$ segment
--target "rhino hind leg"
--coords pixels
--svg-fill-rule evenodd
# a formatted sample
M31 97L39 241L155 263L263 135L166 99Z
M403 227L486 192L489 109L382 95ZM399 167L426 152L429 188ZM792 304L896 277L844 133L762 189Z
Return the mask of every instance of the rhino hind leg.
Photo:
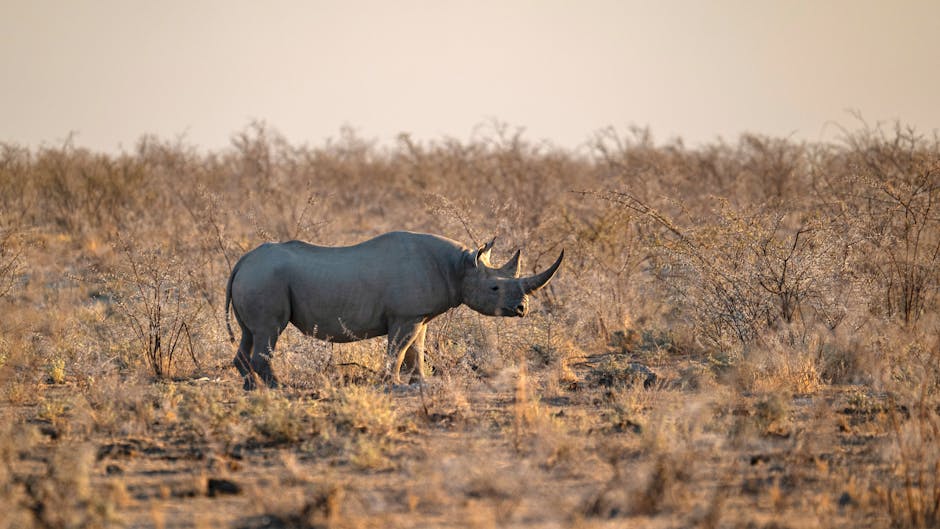
M240 343L233 362L239 373L244 378L249 377L251 370L250 361L253 343L253 337L251 332L246 328L242 326L242 335Z
M250 362L250 368L251 372L245 378L245 389L255 389L255 375L266 385L270 388L277 388L278 382L271 366L271 359L276 346L279 332L275 332L271 333L255 333L253 337L253 350Z

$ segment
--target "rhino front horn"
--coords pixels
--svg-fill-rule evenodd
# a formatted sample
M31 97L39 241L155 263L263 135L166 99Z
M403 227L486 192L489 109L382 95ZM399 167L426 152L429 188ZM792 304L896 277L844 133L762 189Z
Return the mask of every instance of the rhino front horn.
M553 277L557 271L564 257L564 250L562 250L558 258L551 267L539 274L520 279L524 291L528 294L536 291L544 287Z

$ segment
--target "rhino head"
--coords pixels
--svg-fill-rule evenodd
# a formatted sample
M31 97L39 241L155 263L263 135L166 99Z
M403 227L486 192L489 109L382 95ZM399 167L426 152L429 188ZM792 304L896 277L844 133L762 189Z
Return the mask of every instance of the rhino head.
M478 249L465 253L464 264L464 274L461 287L462 300L465 305L482 314L496 316L525 316L528 312L528 295L546 286L556 273L564 256L563 250L553 264L543 272L532 276L520 277L520 254L519 250L503 267L492 267L489 258L495 239Z

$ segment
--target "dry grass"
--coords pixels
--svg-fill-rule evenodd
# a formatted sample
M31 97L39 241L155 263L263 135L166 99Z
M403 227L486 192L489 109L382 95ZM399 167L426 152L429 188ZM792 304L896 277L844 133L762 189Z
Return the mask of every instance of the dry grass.
M64 145L33 150L0 144L0 446L0 527L620 527L933 527L940 520L938 466L940 227L935 209L940 190L940 142L903 127L863 127L834 144L807 144L752 135L695 149L654 143L648 131L604 131L579 155L530 142L508 128L494 125L491 138L420 144L403 135L393 148L381 149L347 131L322 147L294 146L258 122L234 136L231 148L214 153L145 136L131 151L114 157ZM237 257L264 241L300 238L323 244L350 244L396 228L432 232L473 244L497 236L496 262L521 247L525 272L544 268L563 246L567 257L561 272L523 320L493 319L460 308L433 321L427 339L430 380L425 387L398 388L387 385L383 339L333 346L285 331L275 361L286 387L245 395L236 376L222 312L225 279Z

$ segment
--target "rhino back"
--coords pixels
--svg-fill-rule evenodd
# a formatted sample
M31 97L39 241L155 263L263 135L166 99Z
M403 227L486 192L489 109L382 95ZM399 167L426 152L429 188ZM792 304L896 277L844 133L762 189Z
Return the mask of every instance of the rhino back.
M336 341L350 341L386 334L389 318L434 317L459 303L459 266L463 248L458 243L436 236L403 232L392 232L357 245L345 247L321 247L297 241L264 245L247 255L233 287L233 296L237 303L244 301L239 295L243 291L265 310L282 315L285 307L291 321L303 332Z

